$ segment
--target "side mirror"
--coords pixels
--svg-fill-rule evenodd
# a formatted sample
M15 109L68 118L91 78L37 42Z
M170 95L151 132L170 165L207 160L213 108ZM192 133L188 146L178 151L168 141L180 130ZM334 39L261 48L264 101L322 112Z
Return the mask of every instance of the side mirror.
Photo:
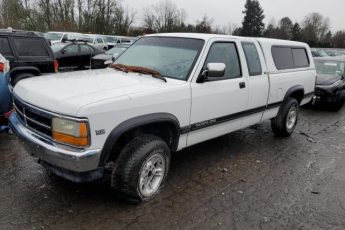
M62 50L61 52L62 54L66 54L67 52L67 50Z
M223 77L225 73L226 65L223 63L208 63L206 67L206 70L203 71L201 75L196 82L201 83L206 81L210 81L217 80L222 77Z

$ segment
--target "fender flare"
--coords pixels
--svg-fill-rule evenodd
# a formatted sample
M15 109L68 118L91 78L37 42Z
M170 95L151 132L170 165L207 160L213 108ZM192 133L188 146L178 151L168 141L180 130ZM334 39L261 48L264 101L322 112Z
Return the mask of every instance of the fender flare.
M174 151L177 149L180 135L180 125L178 119L174 115L167 113L153 113L149 114L140 116L129 119L121 123L112 130L108 136L103 147L100 158L99 165L104 166L112 153L112 149L120 137L126 132L138 127L151 124L163 122L167 122L172 124L174 128L173 133L174 137L173 138L173 142L171 145L171 150Z
M294 93L298 91L302 91L302 98L301 102L302 101L305 93L304 91L304 87L301 85L296 85L288 89L284 97L283 102L284 102Z
M32 66L18 66L20 67L15 67L12 69L11 69L9 73L10 75L11 76L16 73L19 72L31 72L36 74L36 76L40 76L41 74L40 70L36 67Z

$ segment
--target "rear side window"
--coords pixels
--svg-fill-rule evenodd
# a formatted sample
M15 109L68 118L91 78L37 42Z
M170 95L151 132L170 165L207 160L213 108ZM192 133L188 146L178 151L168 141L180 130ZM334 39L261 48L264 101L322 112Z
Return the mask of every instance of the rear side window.
M273 47L272 49L272 53L275 64L278 70L289 69L295 68L294 67L293 59L292 55L291 48L285 47Z
M291 69L304 67L308 67L309 65L309 61L306 50L304 48L286 47L279 47L276 46L272 47L272 54L276 67L278 70Z
M214 43L211 47L205 63L204 69L206 69L207 64L210 63L224 63L226 66L225 73L223 77L226 79L240 78L242 74L241 75L241 70L239 58L238 53L236 47L234 43L226 42L220 42L218 43Z
M292 50L293 58L295 66L296 67L305 67L309 66L309 62L307 54L305 49L303 48L293 48Z
M77 54L78 52L78 45L74 44L73 44L71 45L70 45L63 49L64 52L70 54Z
M103 40L101 38L97 38L97 42L99 43L103 43Z
M31 38L13 38L14 44L14 45L19 56L24 56L22 57L29 56L49 56L49 54L44 44L41 39Z
M12 50L11 49L7 38L1 37L0 38L0 53L5 56L13 56Z
M93 48L87 45L80 45L81 51L83 53L92 53L94 51Z
M261 75L262 73L261 63L260 60L256 47L254 43L250 43L244 42L242 45L245 55L248 67L250 77L251 76Z

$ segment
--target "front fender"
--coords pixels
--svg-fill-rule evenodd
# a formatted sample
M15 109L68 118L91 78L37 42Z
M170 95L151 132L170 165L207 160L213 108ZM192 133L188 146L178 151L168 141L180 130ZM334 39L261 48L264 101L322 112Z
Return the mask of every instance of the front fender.
M177 150L180 133L180 125L178 119L174 115L167 113L153 113L149 114L140 116L132 118L123 122L116 127L112 130L107 138L103 147L100 159L100 166L104 166L112 153L112 150L121 136L127 132L135 128L146 125L151 124L163 122L168 122L172 124L174 128L174 141L171 147L172 151Z

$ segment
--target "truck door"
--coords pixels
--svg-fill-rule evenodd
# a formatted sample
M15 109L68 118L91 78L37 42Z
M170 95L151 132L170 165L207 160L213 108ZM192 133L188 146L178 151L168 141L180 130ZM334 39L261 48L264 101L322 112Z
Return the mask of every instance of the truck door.
M216 80L199 83L194 79L191 84L192 99L191 114L191 124L189 128L189 134L187 143L189 146L230 132L239 129L247 106L248 95L247 76L243 76L242 67L242 58L239 52L240 44L237 40L227 39L221 40L217 39L210 42L207 46L207 54L203 59L203 66L201 72L206 69L207 63L224 63L226 67L224 76Z
M247 127L260 122L263 114L266 108L269 92L269 81L264 58L260 45L255 41L252 40L248 41L242 41L241 44L242 50L244 54L247 65L243 71L248 76L248 105L247 110L252 111L252 115L245 116L242 123L242 128Z

